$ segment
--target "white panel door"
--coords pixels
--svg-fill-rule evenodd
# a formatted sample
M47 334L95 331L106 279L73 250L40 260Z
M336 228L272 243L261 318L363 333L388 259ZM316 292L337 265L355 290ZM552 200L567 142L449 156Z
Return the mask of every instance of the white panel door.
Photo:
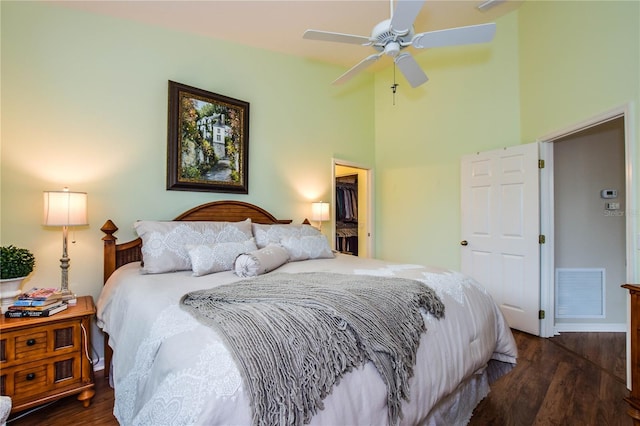
M539 193L538 145L534 143L464 156L461 161L461 197L462 235L461 248L462 272L472 277L485 286L501 309L511 327L536 335L540 334L539 308L540 304Z

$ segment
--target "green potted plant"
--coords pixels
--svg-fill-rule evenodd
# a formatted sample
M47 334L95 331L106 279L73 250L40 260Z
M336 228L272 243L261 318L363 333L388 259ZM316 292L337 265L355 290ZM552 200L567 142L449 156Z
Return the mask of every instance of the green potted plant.
M33 271L35 263L35 257L28 249L20 248L10 245L0 247L0 291L1 309L2 313L6 312L8 306L12 304L16 296L20 295L20 290L21 284L25 277Z

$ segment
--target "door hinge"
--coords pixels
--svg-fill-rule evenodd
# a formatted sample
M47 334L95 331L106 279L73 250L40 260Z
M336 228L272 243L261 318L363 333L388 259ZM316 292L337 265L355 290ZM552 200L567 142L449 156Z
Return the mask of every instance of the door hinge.
M545 235L539 235L539 244L544 244L546 243L546 239Z
M543 159L539 159L538 164L539 169L541 169L545 168L545 160Z
M543 310L539 310L539 319L545 319L545 311Z

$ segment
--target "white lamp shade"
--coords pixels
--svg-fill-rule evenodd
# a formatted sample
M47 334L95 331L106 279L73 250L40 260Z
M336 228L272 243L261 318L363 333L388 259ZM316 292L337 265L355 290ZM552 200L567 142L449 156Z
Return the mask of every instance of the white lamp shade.
M312 207L311 220L316 221L327 221L330 219L329 210L329 203L325 202L312 202Z
M88 225L87 214L87 193L83 192L57 191L44 191L44 225L49 226L75 226Z

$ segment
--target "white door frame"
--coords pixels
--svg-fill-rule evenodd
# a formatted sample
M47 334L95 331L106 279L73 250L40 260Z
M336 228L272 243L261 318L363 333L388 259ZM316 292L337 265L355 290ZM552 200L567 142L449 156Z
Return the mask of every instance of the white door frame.
M622 116L624 120L625 152L625 185L626 207L625 223L626 229L626 278L628 283L638 282L637 260L638 240L636 221L638 205L638 191L635 174L636 170L636 137L634 105L629 102L582 121L539 138L541 158L546 162L541 174L541 205L541 231L546 237L546 244L541 246L541 309L548 313L541 323L541 337L550 337L556 334L553 314L555 305L554 294L554 246L553 159L553 150L550 144L558 139ZM627 360L630 360L630 320L629 304L627 304ZM630 369L628 368L628 383L630 383Z
M366 179L366 189L367 203L366 208L367 212L366 241L366 253L368 253L368 257L376 257L373 250L375 246L374 241L374 232L373 232L375 220L374 201L374 185L372 168L366 165L336 158L332 158L331 173L332 178L331 191L332 203L335 203L336 191L336 176L335 172L336 166L342 166L360 169L365 171ZM331 247L335 248L335 235L336 231L335 222L335 213L331 219Z

